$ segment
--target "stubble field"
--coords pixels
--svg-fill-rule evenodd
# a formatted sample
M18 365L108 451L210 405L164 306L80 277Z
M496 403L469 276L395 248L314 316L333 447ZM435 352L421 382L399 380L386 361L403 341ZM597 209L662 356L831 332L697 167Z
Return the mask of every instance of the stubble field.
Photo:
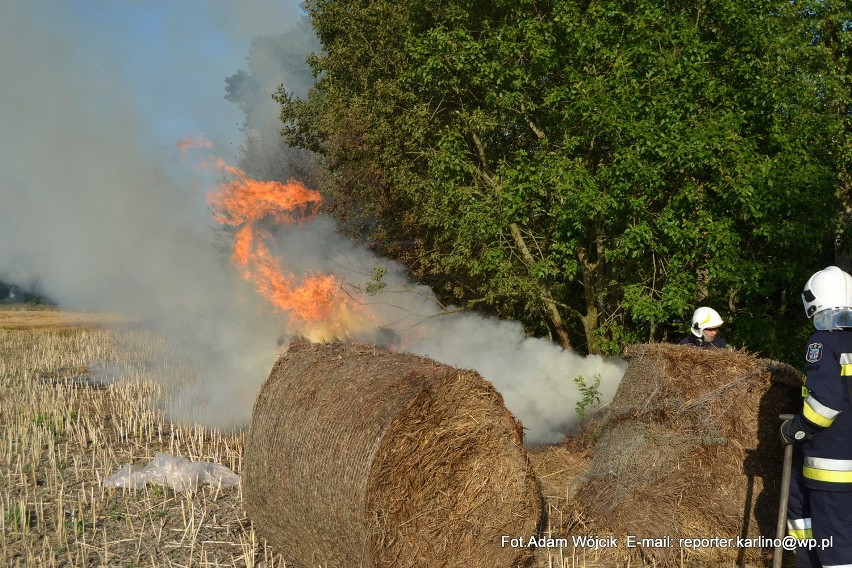
M133 328L121 315L0 309L0 565L14 567L84 567L284 567L290 565L256 534L243 508L241 485L226 489L205 485L190 493L180 493L167 486L148 485L142 490L107 487L103 481L126 464L147 465L157 453L220 464L241 475L245 432L222 432L199 425L171 423L162 410L162 402L174 396L176 383L195 380L191 372L161 357L168 349L159 338ZM587 466L587 459L556 447L551 451L532 454L550 515L548 536L583 527L573 515L566 497L569 482ZM580 549L537 550L535 568L631 565L629 560Z
M284 562L257 538L242 510L240 486L227 489L202 485L195 494L183 494L165 486L149 485L142 490L104 487L104 479L126 464L146 465L157 453L219 463L239 473L245 433L222 433L201 426L169 423L157 404L169 395L169 381L181 380L181 368L157 364L167 378L151 376L153 360L163 347L154 336L122 327L118 316L0 310L0 553L0 566L146 566L284 566Z

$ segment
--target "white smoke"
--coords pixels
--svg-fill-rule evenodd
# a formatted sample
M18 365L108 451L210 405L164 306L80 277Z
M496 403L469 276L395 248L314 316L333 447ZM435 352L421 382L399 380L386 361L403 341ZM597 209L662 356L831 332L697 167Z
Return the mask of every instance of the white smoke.
M190 168L178 161L175 146L181 136L198 134L196 120L211 120L223 98L223 79L236 65L216 75L217 88L200 94L177 82L171 91L158 82L148 94L127 77L149 73L149 68L126 69L134 61L131 54L86 41L100 33L96 21L70 7L85 6L97 12L100 2L77 3L4 3L0 9L0 129L4 133L0 150L0 279L25 286L37 283L40 291L67 308L124 312L151 325L198 372L199 382L186 387L181 416L220 426L247 422L256 393L269 372L282 322L241 278L228 261L228 238L212 225L204 193L180 174ZM287 269L295 273L325 271L345 278L348 289L388 327L398 333L409 350L445 363L476 370L496 385L510 410L524 422L530 443L556 442L576 419L575 407L580 394L572 379L581 374L588 383L600 374L603 404L612 396L623 372L624 362L572 355L546 340L527 338L519 325L465 313L445 314L428 288L408 283L400 266L375 256L338 236L333 221L320 217L312 223L279 229L277 243ZM175 39L184 31L185 14L175 13L161 63L183 81L199 69ZM217 123L202 127L220 151L239 135L239 121L223 112L230 134ZM385 289L374 297L361 294L377 266L386 267ZM179 121L170 115L194 108L204 109L201 119ZM235 24L245 34L243 20L216 11L223 27ZM269 124L277 124L277 108L266 106ZM204 42L195 31L186 41ZM251 128L258 128L260 118L253 116ZM234 2L232 12L243 13Z
M318 52L321 47L308 20L303 18L288 33L259 36L253 39L245 67L227 78L227 98L238 105L245 115L243 130L245 134L244 148L239 165L251 176L267 180L286 181L291 178L305 179L310 173L311 166L308 152L293 148L283 148L280 131L282 126L277 117L280 111L278 103L271 96L282 84L288 93L296 97L303 97L314 81L305 56L306 52Z
M38 290L68 309L89 309L126 313L164 335L172 351L184 354L202 382L197 399L189 395L185 405L204 400L193 409L193 417L223 426L248 421L254 396L268 373L275 352L279 323L230 265L225 243L211 219L203 192L189 184L175 146L185 132L176 122L194 129L199 116L211 118L222 108L221 120L232 112L233 119L226 129L207 133L220 148L229 146L228 137L238 139L239 112L223 98L224 77L233 67L227 65L218 72L209 92L200 97L191 84L207 81L191 74L210 65L196 45L221 39L201 38L194 22L217 13L212 4L200 14L183 13L190 3L156 23L159 28L149 35L170 46L150 44L151 61L125 43L164 6L93 2L63 3L32 1L0 4L0 141L0 279ZM128 10L125 29L111 29L120 10ZM179 119L196 106L201 114ZM238 4L231 4L231 12L241 12ZM239 17L222 18L237 24Z
M507 408L524 423L528 443L539 444L557 442L577 423L577 404L583 397L573 378L581 376L588 386L599 376L600 405L604 405L612 399L627 365L619 358L606 359L595 355L583 357L565 350L548 340L528 337L520 324L469 313L442 309L430 288L410 283L399 264L378 257L340 237L332 220L319 216L311 224L281 228L278 232L278 250L290 269L297 271L320 270L345 279L351 295L359 300L369 312L377 316L378 323L398 333L406 350L457 367L475 370L492 383L503 396ZM363 294L373 280L375 266L387 270L380 280L386 286L376 295Z

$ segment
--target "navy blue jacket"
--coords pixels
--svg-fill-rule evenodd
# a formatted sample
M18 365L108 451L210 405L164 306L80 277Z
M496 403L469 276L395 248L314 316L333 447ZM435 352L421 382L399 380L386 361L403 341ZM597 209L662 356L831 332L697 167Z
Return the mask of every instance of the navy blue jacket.
M678 345L690 345L705 349L723 348L727 346L725 339L717 335L712 342L708 342L704 337L697 337L691 334L679 340Z
M852 330L836 330L832 331L816 331L809 338L805 356L805 369L807 377L802 411L792 420L789 431L795 442L801 442L804 459L803 474L807 485L814 489L834 491L852 491L852 390Z

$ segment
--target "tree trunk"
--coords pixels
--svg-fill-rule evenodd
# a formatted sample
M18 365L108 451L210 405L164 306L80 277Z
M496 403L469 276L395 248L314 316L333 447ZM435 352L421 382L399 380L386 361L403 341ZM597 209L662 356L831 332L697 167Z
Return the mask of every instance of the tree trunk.
M547 287L540 279L536 278L537 283L540 293L540 297L544 306L547 319L557 336L560 344L564 349L573 350L567 331L558 308ZM514 223L510 223L509 227L513 238L524 260L528 265L531 270L535 263L535 259L527 246L518 226Z
M583 325L589 353L599 353L600 351L598 344L597 332L599 327L598 317L599 315L596 300L597 288L596 284L597 280L597 271L600 266L600 260L591 261L585 248L579 247L578 253L582 274L586 307L586 314L581 316L581 320Z
M545 318L557 336L560 344L565 350L573 350L569 337L557 305L545 283L533 274L532 276L535 280L540 292L540 297L545 310ZM480 172L483 178L493 191L497 189L497 182L488 166L483 143L476 132L472 130L471 134L481 165ZM536 260L529 249L517 224L510 222L509 227L515 244L519 250L524 261L532 272Z

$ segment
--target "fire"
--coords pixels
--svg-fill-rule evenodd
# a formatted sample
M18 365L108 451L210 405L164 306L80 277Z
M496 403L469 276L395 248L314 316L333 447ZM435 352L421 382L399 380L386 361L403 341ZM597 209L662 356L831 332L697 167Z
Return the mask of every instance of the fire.
M225 224L250 226L264 219L270 219L276 222L289 224L312 219L323 199L319 193L309 189L299 182L294 180L284 183L273 181L260 181L249 178L241 169L227 164L220 159L216 159L210 164L204 164L208 168L212 167L230 177L230 181L222 183L218 192L210 196L209 201L216 210L213 217L219 222Z
M271 252L267 244L271 239L271 234L258 226L262 221L290 224L307 221L314 217L322 201L320 194L293 180L286 183L253 180L238 168L227 164L218 158L203 165L225 175L227 181L221 183L217 191L207 197L214 211L213 216L217 222L237 228L234 238L233 261L244 279L254 284L261 295L271 303L276 310L288 315L291 333L315 342L339 340L374 331L377 326L344 291L342 279L326 274L307 274L301 279L285 271L280 259Z
M177 147L183 157L188 149L197 148L212 148L212 143L201 135L199 135L194 138L186 137L178 142Z

